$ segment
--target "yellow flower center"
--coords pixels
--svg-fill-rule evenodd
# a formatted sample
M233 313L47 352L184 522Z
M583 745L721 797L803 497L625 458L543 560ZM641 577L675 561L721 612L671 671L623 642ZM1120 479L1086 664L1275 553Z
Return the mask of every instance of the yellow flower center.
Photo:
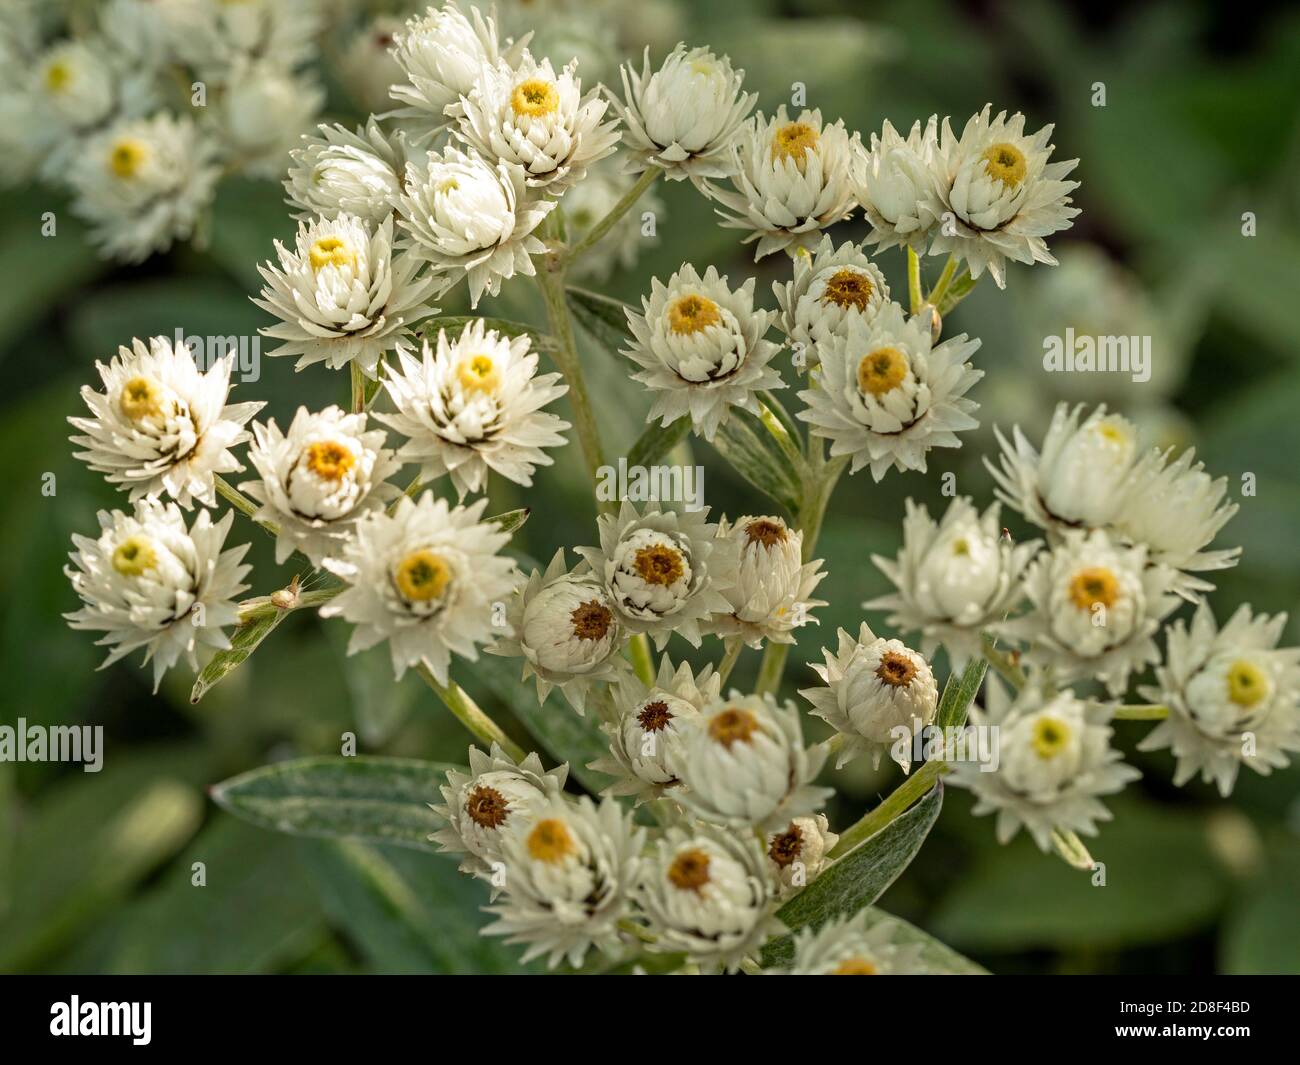
M711 739L728 749L736 742L749 743L754 733L760 730L759 722L753 713L741 707L730 707L715 715L710 721L708 731Z
M405 557L399 564L394 575L395 584L403 597L411 602L426 602L443 598L452 579L452 570L443 558L429 550L418 550Z
M876 965L867 959L856 955L843 961L828 975L878 975L879 971Z
M500 381L493 359L484 353L467 357L460 362L457 369L457 379L464 389L473 391L494 392L499 385Z
M436 193L444 195L448 193L459 189L459 183L457 178L453 177L448 177L439 182L435 187Z
M114 143L109 155L108 168L116 176L123 179L129 179L136 176L146 161L148 154L146 146L140 140L125 138Z
M951 549L954 556L965 557L970 555L970 546L968 541L964 538L958 538L952 544Z
M1251 709L1269 694L1269 680L1265 673L1257 666L1247 660L1236 660L1230 667L1227 674L1228 697L1231 702L1244 710Z
M634 567L639 577L648 584L668 587L683 577L684 569L681 553L663 543L637 550L634 561Z
M1121 419L1111 419L1107 418L1097 423L1096 430L1103 438L1112 443L1124 445L1130 443L1130 434L1126 425Z
M72 70L66 62L61 60L56 60L47 66L44 78L47 89L54 93L59 93L66 89L73 79Z
M867 307L874 290L871 279L866 275L851 269L845 268L838 271L828 279L821 302L833 304L842 308L852 307L863 312Z
M710 855L696 847L678 852L667 872L667 878L675 887L684 890L698 891L710 881Z
M577 843L567 825L559 818L547 818L539 821L529 833L526 841L527 849L533 859L549 864L556 864L577 851Z
M857 367L857 382L861 393L879 397L900 386L906 377L909 367L906 355L896 347L886 346L877 349L862 357Z
M511 106L516 115L535 117L546 115L555 112L559 105L558 91L553 83L539 78L532 78L522 82L514 88L511 98Z
M112 557L112 563L115 570L124 576L135 577L154 567L157 563L157 556L152 543L147 537L140 535L133 535L117 546Z
M1057 718L1046 716L1038 719L1034 725L1031 743L1036 754L1043 760L1050 760L1063 751L1068 743L1071 735L1069 725Z
M147 377L141 375L132 378L124 384L119 396L119 409L130 421L138 421L160 413L162 405L162 391L156 382Z
M1007 188L1014 189L1023 181L1026 173L1026 162L1024 154L1013 144L1001 142L989 147L982 155L986 165L986 171L989 176L1002 182Z
M690 68L694 74L707 77L713 75L717 68L712 62L702 58L697 58L691 62Z
M336 236L318 238L309 248L309 261L313 271L317 272L328 266L339 267L356 267L356 256L346 241Z
M678 298L668 307L668 319L670 331L682 335L690 335L716 324L721 320L720 309L715 301L700 295L690 294Z
M1091 610L1099 604L1108 609L1114 605L1120 594L1119 582L1111 571L1103 567L1091 567L1078 571L1071 580L1069 587L1069 595L1072 602L1081 610Z
M340 443L332 441L318 441L308 446L305 453L304 462L307 468L323 480L339 481L355 466L356 458L351 449Z
M796 121L780 127L774 131L771 147L771 156L774 162L793 158L801 171L805 163L805 153L816 149L819 138L817 130L807 123Z

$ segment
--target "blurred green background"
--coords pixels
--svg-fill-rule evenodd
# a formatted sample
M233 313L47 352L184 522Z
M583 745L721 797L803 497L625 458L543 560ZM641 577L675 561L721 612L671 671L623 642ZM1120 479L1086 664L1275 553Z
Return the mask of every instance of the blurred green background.
M803 82L809 105L867 135L887 118L903 128L935 111L961 122L985 103L1026 112L1030 127L1056 121L1057 158L1080 157L1079 217L1069 239L1052 242L1061 268L1011 266L1006 293L984 281L944 327L982 337L981 428L960 452L933 453L930 473L843 480L822 536L832 602L790 658L787 692L811 680L806 663L887 586L868 556L896 551L907 495L940 510L939 475L955 471L960 494L991 502L993 484L981 465L994 421L1038 431L1059 398L1105 399L1136 418L1155 440L1192 444L1214 473L1259 480L1218 544L1244 544L1243 563L1219 577L1212 601L1221 617L1243 600L1266 612L1291 611L1300 595L1300 417L1300 327L1295 298L1300 251L1300 13L1283 5L1119 4L974 3L806 1L687 4L656 0L643 8L633 52L649 39L656 60L679 38L730 53L769 112ZM445 860L417 853L290 839L238 823L206 799L206 786L276 758L338 753L343 732L356 732L361 751L463 762L467 736L414 677L394 687L384 652L344 659L345 626L294 614L245 666L192 706L187 671L175 670L156 696L136 661L96 673L100 652L59 617L77 605L62 571L71 532L95 528L94 511L123 501L71 457L66 423L94 366L136 335L251 334L265 321L247 297L259 286L255 267L292 228L277 185L239 182L222 187L207 250L179 249L131 270L100 263L58 196L40 187L5 191L0 216L0 443L6 487L0 545L2 720L105 726L107 750L102 774L39 764L0 764L0 971L515 972L517 952L476 936L486 895ZM1145 779L1129 788L1091 849L1109 870L1105 890L1025 841L998 848L989 820L970 818L968 797L952 792L926 847L881 903L997 972L1300 972L1300 765L1263 779L1245 771L1230 802L1200 784L1173 789L1170 758L1133 752L1145 726L1127 723L1118 739ZM630 301L684 261L758 279L760 302L774 307L769 284L789 275L780 255L756 265L687 183L663 187L657 244L606 289ZM496 484L491 510L532 503L536 513L514 542L533 559L596 539L575 446L527 492ZM1042 337L1065 328L1154 336L1154 381L1117 388L1049 376L1040 369ZM584 336L586 360L611 455L623 453L640 430L645 398L622 363ZM262 378L236 398L265 398L282 425L296 407L343 401L347 380L318 368L295 376L290 360L264 360ZM831 822L842 829L896 784L892 771L838 773ZM709 504L732 515L772 509L700 443ZM528 734L501 704L520 688L500 660L461 678L527 744ZM268 539L247 526L257 594L285 585L293 571L274 567ZM484 313L541 321L528 282L514 282ZM354 122L357 108L333 84L331 114ZM896 251L880 259L897 293L905 289ZM40 236L41 213L58 212L58 238ZM734 677L752 679L759 655L746 651ZM836 240L866 235L858 221L835 230ZM206 888L191 887L193 862L206 864ZM1257 217L1257 236L1241 235L1245 211ZM57 475L57 495L41 495L44 473Z

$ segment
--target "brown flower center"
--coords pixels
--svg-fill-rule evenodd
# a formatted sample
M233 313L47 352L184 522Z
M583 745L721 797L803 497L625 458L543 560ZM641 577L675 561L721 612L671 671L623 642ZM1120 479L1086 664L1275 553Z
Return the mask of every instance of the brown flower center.
M883 683L895 687L902 687L908 685L917 674L917 666L909 657L898 652L888 650L882 657L881 663L876 670L876 675Z
M667 703L662 700L657 700L644 705L638 715L638 722L642 730L646 732L656 732L665 728L674 716L669 709Z
M574 635L583 640L599 640L604 638L613 623L613 613L598 601L594 599L580 605L570 613L571 624Z
M505 822L509 813L509 803L497 789L483 785L474 789L465 800L465 811L472 821L481 827L489 829L497 829Z
M778 520L760 518L749 522L744 529L748 544L760 543L768 547L784 542L788 534L788 530L784 523Z
M803 834L797 825L792 822L785 831L774 835L769 848L768 855L778 867L785 868L792 864L799 856L803 842Z
M715 715L710 721L708 728L709 735L716 742L728 749L736 742L749 743L754 733L760 730L758 719L748 710L736 707L730 707Z
M680 580L684 572L681 553L666 544L657 544L637 551L633 565L641 579L648 584L668 587Z
M676 855L667 872L668 879L676 887L683 890L698 891L709 882L710 856L702 850L693 848L682 851Z
M875 288L868 276L847 268L838 271L827 281L821 301L845 308L853 307L860 311L865 311Z

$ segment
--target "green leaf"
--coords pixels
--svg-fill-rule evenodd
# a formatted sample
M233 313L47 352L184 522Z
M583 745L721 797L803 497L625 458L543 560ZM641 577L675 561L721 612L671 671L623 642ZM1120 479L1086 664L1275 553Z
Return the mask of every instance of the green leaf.
M868 907L864 912L863 921L869 929L883 922L891 926L891 941L897 944L915 946L920 949L920 960L927 973L951 975L988 975L987 970L922 930L899 918L874 907Z
M450 335L457 335L469 324L476 321L482 321L484 327L509 337L528 336L533 350L544 352L554 350L555 344L554 339L528 324L504 319L473 316L447 316L432 319L426 322L419 331L422 338L429 340L430 344L435 343L440 330L444 330Z
M198 703L210 689L242 664L276 627L284 616L285 611L276 611L252 619L238 626L231 637L231 648L218 651L199 673L191 692L190 703Z
M937 818L943 803L943 787L941 781L913 806L834 863L815 880L781 907L776 914L792 932L808 925L817 929L833 918L852 915L875 902L912 861ZM785 965L793 956L793 940L790 934L767 943L762 956L764 966Z
M570 309L573 315L590 334L615 354L630 341L631 335L626 314L631 308L621 301L577 287L567 287L566 293Z
M988 661L981 656L970 659L958 680L950 673L944 688L935 717L935 725L940 728L959 727L965 724L969 708L979 691L988 667Z
M226 810L250 822L272 830L301 836L366 840L433 852L438 848L427 838L442 823L427 805L436 800L448 765L411 759L359 756L350 758L312 757L277 763L248 772L212 787L211 797Z
M757 418L741 410L732 409L712 441L713 446L735 471L753 486L766 494L793 515L799 511L802 495L801 479L790 458Z
M690 417L680 417L665 428L657 422L649 424L629 450L627 457L627 464L629 468L638 466L649 467L679 444L689 434L691 427Z
M364 748L371 749L382 746L402 727L416 703L426 692L418 677L408 674L399 681L394 680L391 657L387 647L381 644L352 655L347 654L348 634L343 626L327 625L324 634L335 649L347 687L347 691L359 737Z
M498 525L502 531L509 533L515 532L525 524L530 516L531 509L526 507L509 510L489 517L487 521Z

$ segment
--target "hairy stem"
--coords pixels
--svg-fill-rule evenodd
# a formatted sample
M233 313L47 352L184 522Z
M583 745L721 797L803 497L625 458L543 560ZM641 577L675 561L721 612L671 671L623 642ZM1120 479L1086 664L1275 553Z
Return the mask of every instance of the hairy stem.
M516 762L522 761L527 754L521 747L508 737L496 722L491 719L463 689L452 680L445 685L439 683L427 666L420 664L415 670L458 720L481 741L489 745L496 743Z
M1023 687L1026 681L1026 675L1016 659L1011 653L997 648L993 639L985 633L981 638L982 653L993 669L1013 690L1018 691Z
M878 832L929 792L941 775L949 771L947 763L937 760L927 762L891 793L888 797L842 834L829 856L836 859L847 853L860 843Z
M1135 704L1119 706L1113 715L1113 720L1144 721L1156 721L1168 719L1169 713L1169 707L1164 705Z
M909 309L911 314L918 314L924 302L923 297L919 256L913 247L908 245L906 251L909 300Z
M567 251L566 262L574 260L600 241L663 172L657 167L651 166L640 176L636 182L600 221L596 223L579 242Z
M938 280L927 296L925 301L938 308L948 290L957 269L958 261L955 256L949 255L947 262Z
M353 413L360 413L366 410L366 392L365 377L357 361L355 359L350 362L351 399L350 408Z
M643 632L631 636L628 647L628 653L639 681L648 686L654 686L656 671L653 657L648 637Z
M272 535L278 535L280 529L275 523L259 520L254 517L259 508L255 503L219 475L214 475L214 482L218 494L235 508L239 512L252 519L261 527Z
M739 657L744 645L743 641L738 637L733 637L725 641L725 654L718 668L718 673L721 683L725 685Z

